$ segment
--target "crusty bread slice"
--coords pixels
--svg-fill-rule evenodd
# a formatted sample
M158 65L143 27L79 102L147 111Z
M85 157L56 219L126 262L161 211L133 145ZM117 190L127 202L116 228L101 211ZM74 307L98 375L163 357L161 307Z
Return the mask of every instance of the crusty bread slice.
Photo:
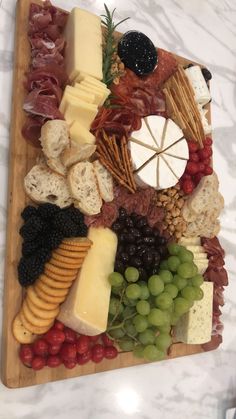
M24 186L26 194L34 201L37 203L52 203L57 205L62 208L66 207L72 204L72 200L70 192L65 178L57 174L52 171L45 165L35 165L26 176L24 180Z
M56 158L53 158L47 159L47 164L51 170L52 170L58 174L62 176L65 176L66 174L66 169L64 165L62 163L60 157Z
M41 129L41 135L40 139L42 147L44 153L48 159L57 158L68 145L69 144L69 140L68 127L66 122L62 120L50 120L43 125Z
M97 179L98 183L99 190L102 198L105 202L110 202L114 199L113 184L113 180L112 176L105 167L101 164L99 160L93 161L93 165Z
M193 211L197 214L198 214L211 208L211 199L212 195L214 195L218 189L219 184L217 176L213 171L213 174L209 176L204 176L201 180L196 188L188 200L188 203L189 209Z
M96 146L91 144L84 144L80 145L76 143L73 141L71 141L70 145L62 152L61 156L61 160L63 164L65 167L69 167L79 162L84 160L88 160L96 150Z
M70 168L69 172L67 177L70 190L72 195L75 200L75 206L79 208L81 212L87 215L94 215L99 213L102 205L102 200L99 191L96 178L93 167L93 164L89 162L79 162Z

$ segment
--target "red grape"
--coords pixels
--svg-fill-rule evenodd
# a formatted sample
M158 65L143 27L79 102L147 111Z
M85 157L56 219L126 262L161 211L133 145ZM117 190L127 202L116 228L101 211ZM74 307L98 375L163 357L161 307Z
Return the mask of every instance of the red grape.
M113 340L110 339L106 333L103 333L102 336L102 341L105 346L113 346L114 343Z
M64 360L63 362L64 366L68 369L73 369L77 364L76 360L69 359L71 360Z
M47 366L51 368L53 368L57 367L62 364L62 361L60 357L56 355L52 355L47 358Z
M75 343L76 341L77 335L75 331L67 327L65 327L64 330L65 338L65 342L71 343Z
M198 165L198 172L204 172L205 166L203 162L200 162Z
M101 362L104 357L105 349L104 351L104 346L100 344L97 344L93 346L92 351L92 361L96 363L97 363Z
M207 175L205 176L210 175L214 172L213 171L212 167L208 166L205 166L204 171L204 175Z
M187 194L191 194L193 192L194 188L194 182L193 184L192 180L184 180L183 183L182 188L184 193Z
M188 144L189 152L192 153L196 152L198 150L198 146L197 142L193 141L188 141Z
M198 172L194 177L195 184L197 185L200 181L202 178L203 176L204 178L204 173L200 172Z
M56 329L61 330L63 331L65 327L63 323L58 320L56 320L53 327Z
M60 355L63 361L68 360L74 360L76 357L76 345L71 343L66 343L68 342L64 343L63 343L61 348L60 351Z
M98 341L101 335L99 334L100 335L90 336L89 337L90 341L94 343Z
M61 344L57 345L59 344L55 345L57 344L52 344L54 345L49 345L48 352L51 355L57 355L59 352L61 348Z
M32 369L37 370L41 370L46 364L46 359L42 357L38 356L37 356L35 357L34 357L31 364L32 368Z
M188 161L187 165L186 166L186 172L191 175L193 175L197 173L198 171L198 165L197 163Z
M20 359L23 363L24 364L28 366L31 366L32 360L34 356L32 345L26 344L22 344L20 348L19 355Z
M48 351L49 347L48 342L47 342L43 339L39 338L41 339L36 340L33 344L33 348L34 354L39 356L46 357L48 355Z
M198 162L199 161L199 157L197 153L190 153L189 156L189 160L192 162Z
M90 348L88 351L82 354L77 354L77 361L79 365L83 365L90 361L92 356L92 351Z
M118 353L117 349L113 346L106 346L104 352L104 354L105 358L110 359L115 359L113 358L117 357Z
M44 336L45 340L50 344L52 345L55 344L60 344L64 342L65 340L65 335L63 331L62 330L54 329L56 328L51 328Z
M88 336L82 335L80 336L79 336L76 342L76 348L78 353L81 354L82 354L88 351L89 349L90 340Z
M212 144L212 139L210 137L206 137L205 142L204 140L204 145L211 146Z

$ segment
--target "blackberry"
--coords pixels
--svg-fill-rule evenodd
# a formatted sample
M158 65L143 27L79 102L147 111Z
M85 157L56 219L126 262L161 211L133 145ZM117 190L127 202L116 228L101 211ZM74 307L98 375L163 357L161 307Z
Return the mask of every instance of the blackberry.
M26 257L31 255L36 252L36 251L40 246L41 248L41 244L39 240L29 241L30 240L25 240L22 245L22 255Z
M69 237L76 236L76 234L78 227L70 218L69 215L68 216L66 212L61 212L57 214L56 215L53 221L53 225L55 229L61 231L64 236L65 237Z
M50 259L50 253L44 249L40 249L37 253L29 257L22 257L18 265L18 277L19 283L23 286L27 286L33 284L38 277L43 272L45 263Z
M27 240L32 240L37 237L38 234L41 233L47 229L47 224L37 216L33 215L28 219L22 227L21 227L19 232L22 237Z
M82 213L81 213L79 209L78 209L73 206L72 206L68 208L67 208L64 210L63 210L71 221L72 221L76 224L80 224L84 219L84 217Z
M80 236L84 237L84 236L86 237L88 232L88 228L84 223L79 226L77 231L78 231L77 235Z
M26 221L32 217L32 216L36 216L37 214L37 208L34 207L30 205L28 206L26 206L23 211L22 210L21 216L24 220L25 221Z
M38 213L41 218L45 220L48 220L53 217L59 212L61 211L59 207L57 205L49 203L47 203L39 205L38 209Z
M63 233L60 231L53 229L52 229L45 238L44 242L44 246L50 250L52 250L58 247L62 241L64 237Z

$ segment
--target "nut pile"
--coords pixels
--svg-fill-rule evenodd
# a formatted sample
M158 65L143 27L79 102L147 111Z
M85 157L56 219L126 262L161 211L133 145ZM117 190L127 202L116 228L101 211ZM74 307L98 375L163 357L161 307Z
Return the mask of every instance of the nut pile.
M118 84L119 84L120 77L124 76L125 74L125 67L123 62L121 62L121 58L117 55L116 51L113 55L113 62L111 66L111 74L115 76L114 80L113 78L113 83L117 85Z
M181 238L187 227L187 224L182 215L182 209L184 205L186 199L183 192L178 184L172 188L164 189L157 193L157 207L164 207L166 211L162 226L163 230L167 229L169 233L177 239Z

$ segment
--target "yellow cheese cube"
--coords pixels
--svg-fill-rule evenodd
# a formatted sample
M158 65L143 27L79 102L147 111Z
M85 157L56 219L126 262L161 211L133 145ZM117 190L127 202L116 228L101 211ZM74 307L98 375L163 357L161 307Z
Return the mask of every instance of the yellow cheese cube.
M86 129L80 122L76 121L74 121L71 125L69 129L70 139L80 145L87 144L94 144L95 142L95 136Z
M107 327L108 312L109 306L111 287L108 280L109 274L113 271L117 246L117 235L107 228L90 228L88 236L93 243L83 263L81 270L70 291L65 301L61 306L58 319L67 326L80 333L91 336L99 334L105 331Z

